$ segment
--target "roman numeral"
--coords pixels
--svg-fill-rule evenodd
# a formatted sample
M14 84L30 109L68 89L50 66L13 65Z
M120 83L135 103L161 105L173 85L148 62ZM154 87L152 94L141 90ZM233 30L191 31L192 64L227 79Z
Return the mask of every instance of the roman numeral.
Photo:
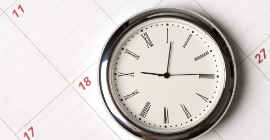
M139 56L127 49L126 50L124 53L130 54L132 56L136 59L138 60L140 56Z
M165 43L168 43L168 27L167 30L167 42Z
M130 73L124 73L118 72L118 77L125 76L130 76L134 77L134 72Z
M140 116L144 117L145 118L151 106L152 105L148 102L147 102L142 111L140 114Z
M197 95L207 102L208 98L205 97L197 93L196 92Z
M168 112L168 108L164 107L164 123L169 123L169 117Z
M190 34L185 43L183 46L185 48L187 44L192 36L191 34Z
M138 90L135 90L134 92L128 95L124 96L125 100L126 100L135 95L139 93Z
M210 53L208 51L206 52L195 58L194 57L195 61L196 61L204 57Z
M143 37L146 42L148 48L154 46L148 34L146 33L148 32L146 32L142 34L141 33L142 39Z
M181 106L183 110L187 117L187 119L191 117L192 117L188 110L187 109L184 104L179 105Z

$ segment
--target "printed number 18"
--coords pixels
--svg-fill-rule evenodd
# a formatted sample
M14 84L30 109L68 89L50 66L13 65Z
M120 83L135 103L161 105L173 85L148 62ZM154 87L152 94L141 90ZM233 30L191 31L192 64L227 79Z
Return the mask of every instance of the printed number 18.
M86 78L85 76L84 81L86 84L86 86L90 86L91 84L91 82L87 76ZM82 82L80 82L79 85L79 87L82 87L85 91L85 88Z

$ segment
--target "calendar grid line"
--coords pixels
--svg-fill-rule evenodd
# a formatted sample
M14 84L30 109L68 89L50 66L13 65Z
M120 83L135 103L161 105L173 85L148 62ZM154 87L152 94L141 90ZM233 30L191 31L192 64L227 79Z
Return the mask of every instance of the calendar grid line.
M101 6L95 1L97 0L92 0L100 7L109 18L118 26L118 24L116 24L117 23L113 20L112 19L105 11L103 8L101 8ZM163 0L160 0L155 6L151 7L150 8L151 8L158 6ZM127 0L122 6L126 4L127 3L129 2ZM131 15L129 15L129 17L133 15L136 14L134 13ZM119 23L119 24L124 21L124 20ZM116 10L116 13L118 10L120 9ZM148 8L146 9L149 9L149 6Z
M156 7L162 2L164 1L162 0L156 5L154 6Z
M92 65L96 63L99 59L96 60L87 68L76 78L71 82L71 85L82 75L90 68L92 67Z
M58 86L61 82L58 83L58 84L53 87L54 88ZM33 108L29 108L28 112L24 113L27 114L29 111L30 110ZM38 101L39 102L43 101L42 100L42 99ZM69 86L71 85L67 85L67 87ZM60 94L62 92L61 90ZM51 91L50 90L50 92L51 92ZM45 98L45 97L44 96L44 98ZM53 99L52 98L52 100L53 100Z
M262 70L255 65L257 64L254 64L254 63L249 57L252 53L266 41L270 36L269 36L263 41L261 41L263 42L259 44L261 45L258 45L248 56L245 52L244 53L240 47L238 47L238 45L234 42L235 41L231 39L226 33L225 31L225 33L236 45L246 56L245 59L240 62L237 66L239 66L242 62L248 58L260 71L266 78L270 81L268 77L261 71ZM205 11L207 10L204 10L200 4L195 0L194 0L207 14L214 22L218 25L214 19ZM220 26L219 27L223 30Z
M78 92L72 85L71 86L83 100L95 113L108 127L113 131L111 132L114 132L117 137L121 140L121 139L111 128L107 123L106 121L102 119L100 115L94 110L90 104L88 104L88 103Z
M270 115L269 117L265 111L264 113L264 110L260 107L262 106L258 106L260 105L248 94L247 95L254 103L259 109L263 112L264 116L268 116L266 117L270 119ZM250 60L252 63L253 64L260 70L254 63ZM261 120L257 120L256 123L260 121ZM251 129L250 127L246 132ZM265 75L264 76L269 80ZM244 135L243 133L242 136ZM248 57L248 59L249 59L249 58ZM247 111L246 110L246 112L247 112ZM262 117L263 117L263 116L262 115Z
M65 120L70 116L75 113L73 112L76 111L78 108L80 106L86 102L81 101L83 102L81 102L77 103L75 107L70 110L69 114L67 114L63 119L62 117L61 121L54 125L56 126L53 127L56 127L60 125L60 124L64 122L64 120ZM64 102L65 100L68 96L62 95L65 96L64 99L62 97L58 97L61 99L60 102ZM49 130L45 135L46 136L51 133L52 133L53 129ZM83 124L82 123L84 120L85 122L85 119L80 119L81 122L78 124L77 125ZM70 84L67 88L73 89L74 91L75 92L77 91L75 90L74 90ZM66 92L66 90L70 90L69 89L65 89L65 90L61 92ZM66 93L64 93L60 93L62 94L58 96L63 96L61 95ZM45 118L44 116L40 119L44 119ZM74 94L76 97L77 95L74 93ZM90 114L88 117L91 116ZM95 128L98 129L98 128L99 127ZM43 140L45 138L41 139ZM95 111L94 113L96 114ZM80 98L79 96L78 98ZM75 127L74 129L76 129ZM95 129L94 131L96 131Z
M106 15L106 16L112 20L115 25L118 25L114 22L116 21L113 21L109 15L99 6L101 5L98 5L98 3L94 0L93 0L97 5Z
M17 132L16 131L16 135L26 126L34 119L45 109L57 98L70 86L72 85L69 85L65 88L52 100L42 109L31 119Z
M27 35L17 26L17 23L16 25L4 11L5 14L12 22L23 34L30 42L40 53L52 66L64 79L64 80L70 84L66 78L61 74L63 73L60 73L60 72L49 60L38 48L39 47L35 47L37 46L30 40L31 39L27 37L29 36L25 36Z
M269 117L265 111L264 113L264 110L260 107L262 106L258 106L260 105L248 94L247 95L258 108L262 111L264 115L268 117L270 120L270 115ZM249 57L246 57L245 60L248 59L250 60L248 61L251 61L254 66L256 66L256 69L257 67L259 71L260 70L260 71L264 76L266 78L270 81L260 69L258 68ZM242 114L244 114L248 112L248 110L244 113ZM250 129L251 129L250 127L247 131ZM243 133L242 137L244 135ZM257 123L259 120L256 122ZM240 119L239 117L238 119Z
M246 56L243 60L244 61L239 62L239 64L235 66L237 67L244 62L247 58Z
M54 30L58 28L60 25L61 27L61 23L62 23L66 20L67 20L68 17L63 18L55 27L54 27L45 35L44 35L42 39L37 42L36 41L36 45L39 45L43 40L44 39L50 34L48 33L50 33ZM33 29L40 25L40 23L42 23L44 19L45 19L50 15L52 11L51 11L47 14L46 15L46 16L35 25L31 30L27 32L27 34L32 32ZM80 5L76 7L77 8L69 13L70 15L75 11L82 5L84 4L82 3L80 3ZM62 4L62 2L60 3L56 6L54 10L56 10L56 8ZM50 54L50 53L52 50L48 53Z
M1 16L4 12L0 6L0 9L3 13L2 12Z
M238 49L246 56L244 57L248 57L246 53L241 49L235 41L223 30L224 29L220 27L218 23L217 25L217 22L209 15L211 14L207 14L209 13L204 9L203 8L196 0L194 0L198 5L198 7L199 5L202 9L213 21L222 31L224 31L224 34L227 35L228 38L231 39L236 46L237 48L238 46ZM245 59L240 62L241 64Z
M237 118L235 118L235 121L239 121L241 118L241 116L237 116ZM245 111L244 110L242 114L246 114L250 111L247 109ZM234 102L235 101L233 97L232 102ZM252 97L248 96L246 97L250 98ZM229 128L227 129L225 130L227 131L229 129L231 129ZM214 126L213 131L215 128ZM253 99L252 102L254 102ZM230 107L232 107L231 105Z
M42 55L53 67L65 80L68 84L68 86L58 95L52 100L51 100L49 104L48 104L38 113L31 119L30 118L29 122L24 125L16 134L17 134L28 124L35 118L45 109L58 97L59 97L60 94L70 86L78 93L71 84L72 83L69 83L65 77L60 72L48 59L36 46L26 35L17 25L18 24L15 24L5 12L2 13L7 15L5 16L7 16L13 23L23 34L31 43L31 44L35 46L35 47ZM119 139L121 138L108 126L108 124L94 111L96 115L98 115L100 119L102 119L103 122L116 134ZM94 64L94 62L92 65L88 67L85 71L80 74L81 75ZM107 14L106 12L105 14L116 24ZM84 102L85 102L92 108L84 99L83 98ZM95 60L95 63L97 60L99 59ZM103 10L102 7L101 9ZM73 83L75 80L72 82Z
M29 71L25 73L23 77L22 75L21 79L18 79L17 83L18 82L23 78L26 76L25 75L29 73ZM4 77L5 74L7 73L8 73L9 70L11 69L11 68L7 70L8 71L4 73L4 74L0 75L0 78ZM11 87L9 88L4 92L7 92L11 89L13 88ZM20 61L17 61L12 67L18 63ZM24 57L29 54L27 53L22 57ZM0 95L0 98L4 96L5 95ZM39 62L40 62L40 61L39 60Z
M249 130L253 128L251 127L249 128L248 128L246 132L241 135L241 137L247 133L248 131ZM263 117L263 115L261 118L256 121L256 123L260 122ZM269 116L264 112L264 113L269 119ZM257 106L256 102L255 103ZM259 108L261 109L260 106Z
M224 120L207 132L197 139L252 139L256 137L260 139L267 139L270 135L266 134L270 120L270 115L268 102L270 91L268 86L270 82L268 57L270 36L267 26L267 17L270 13L265 1L252 1L245 3L241 1L231 2L217 1L187 0L179 1L153 0L145 1L141 0L135 1L131 0L120 2L116 0L109 1L105 0L91 0L67 1L61 0L53 1L9 0L0 5L0 15L3 25L0 42L3 48L3 65L2 79L6 79L3 84L2 99L0 103L1 111L0 121L2 121L2 139L16 139L20 140L33 139L108 139L130 140L141 139L126 131L119 125L115 123L103 102L99 90L99 74L100 56L106 44L106 40L119 25L127 20L127 18L147 8L160 8L168 6L176 8L189 9L201 15L207 19L219 28L227 42L234 58L237 80L235 94L232 100L233 106L232 111L227 112L227 116L223 116ZM28 130L32 126L32 133ZM233 20L237 22L234 27ZM265 129L261 132L259 128Z
M262 41L263 42L259 44L258 47L255 48L248 56L248 57L254 52L265 42L270 38L270 34L266 39Z
M223 140L221 136L216 132L217 131L213 129L215 128L211 129L222 139L220 140Z
M68 84L68 86L57 96L48 104L35 116L31 119L30 119L28 123L26 123L26 125L21 128L16 134L18 133L30 122L40 113L53 101L58 97L59 97L59 95L68 87L72 85L67 81L67 80L60 72L57 68L56 70L56 67L49 61L47 57L45 57L45 56L36 46L26 35L17 25L17 24L14 23L6 13L7 12L3 12L12 22L23 34L30 42L41 54L52 66L63 78Z
M250 6L246 9L245 10L242 14L241 12L241 15L238 16L241 17L245 14L246 14L248 10L249 11L253 6L254 5L258 3L259 1L259 0L255 2ZM223 15L223 14L227 12L227 9L228 11L231 7L232 6L235 4L235 0L230 6L229 5L225 11L224 11L219 15L218 16L218 17ZM239 18L233 22L237 23L235 22L239 21L240 18ZM227 26L230 26L234 23L231 23ZM240 37L236 39L237 41ZM257 22L253 23L256 24L256 23ZM242 33L241 36L243 35ZM252 25L251 27L253 27Z
M51 104L51 102L53 102L66 88L70 86L78 93L71 84L72 83L69 83L65 77L60 73L61 72L57 70L53 65L44 55L36 46L34 44L22 31L12 20L8 17L16 26L26 37L31 43L32 44L37 48L35 49L38 49L38 50L47 60L58 72L65 80L69 85L57 96L47 105L35 116L30 120L28 121L30 122L26 123L26 125L21 128L16 134L20 132L23 128L35 118L37 118L35 117L39 115L38 114L42 112L47 106ZM94 111L99 117L101 119L102 119L105 124L116 134L119 139L121 138L108 126L108 124ZM85 70L85 71L80 74L81 75L89 68L94 64L94 63L89 67ZM84 101L85 102L94 110L85 100L86 99L83 99ZM8 16L6 13L5 14ZM95 61L96 62L98 59ZM75 80L72 82L73 83Z
M263 42L259 44L261 45L259 45L249 54L248 55L239 47L238 46L235 42L230 36L228 36L226 32L225 33L235 44L246 56L236 67L238 67L243 62L247 59L249 59L249 61L251 61L254 66L256 66L257 69L262 73L265 78L267 78L268 81L270 81L269 79L255 63L254 65L254 63L249 57L255 50L256 52L256 49L260 47L267 39L269 39L270 36L268 36L265 40L261 41ZM248 96L263 113L265 115L270 119L270 118L263 110L253 98L251 98L251 97L248 93ZM194 0L207 14L213 21L215 23L223 30L216 22L202 7L196 0ZM217 133L220 138L221 138L219 134ZM213 130L216 132L214 129Z
M17 136L10 128L2 119L1 117L0 119L8 128L18 139L19 140L20 140Z
M254 28L252 27L258 23L258 22L264 18L264 16L266 16L270 11L269 9L268 11L264 13L260 18L259 16L259 20L258 18L255 23L251 24L253 25L247 29L241 36L246 34L251 28ZM237 40L238 40L242 37L238 37Z
M79 43L79 46L88 40L92 35L89 35L89 36ZM78 65L76 66L79 67L85 60L86 62L86 59L90 59L87 57L84 61ZM68 72L68 75L74 71L75 70L77 69L75 68L73 69L72 70L69 74ZM98 32L97 31L97 29L95 29L92 33ZM55 65L57 65L61 63L62 61L63 60L64 60L63 58L58 64ZM84 73L84 71L80 74L78 75L80 75ZM68 56L72 53L70 53L66 56ZM75 51L76 48L72 49ZM72 84L75 80L70 83ZM52 49L49 53L53 51ZM55 49L58 45L54 48ZM105 23L101 24L104 25L104 24ZM97 60L93 61L96 62L96 61ZM104 46L99 46L102 47ZM93 54L92 52L91 55ZM86 70L88 69L87 67ZM89 56L90 57L90 53ZM77 79L76 77L75 79Z
M254 100L248 93L247 96L250 100L251 99L252 102L258 107L259 107L260 110L269 118L270 118L262 109L257 103L258 102L254 101ZM249 109L248 109L244 112L242 113L244 114L248 113ZM241 116L240 116L234 121L237 121L241 119ZM212 129L216 132L216 130L214 130L215 128ZM258 119L257 123L259 121ZM220 136L218 133L217 134ZM233 98L233 100L234 100L234 99ZM232 102L233 102L233 101L232 100Z
M269 82L270 80L262 71L249 57L248 58L252 63L253 64L256 66L256 69L257 67L260 71L264 76L264 77L268 79Z
M4 12L5 12L17 2L17 0L14 1L16 2L13 2L8 8L7 7L5 11L1 10Z

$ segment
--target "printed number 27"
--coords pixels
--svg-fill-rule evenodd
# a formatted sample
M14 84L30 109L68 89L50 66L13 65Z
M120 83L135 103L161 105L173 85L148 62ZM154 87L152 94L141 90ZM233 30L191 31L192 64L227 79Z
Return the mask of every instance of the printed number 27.
M34 137L34 133L32 125L28 130L29 132L31 129L32 135L32 137ZM30 140L30 138L27 133L26 131L24 134L24 138L25 137L29 138L27 139Z
M257 54L256 53L255 58L260 57L257 59L259 59L258 63L260 64L263 60L262 58L261 60L261 55L259 54ZM264 55L264 59L266 59L265 49L264 48L259 52L262 53L262 51Z

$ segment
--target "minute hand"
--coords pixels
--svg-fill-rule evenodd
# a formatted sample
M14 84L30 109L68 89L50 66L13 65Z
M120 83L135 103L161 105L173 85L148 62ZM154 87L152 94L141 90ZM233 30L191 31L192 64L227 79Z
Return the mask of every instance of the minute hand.
M190 75L199 75L199 79L200 78L214 79L215 78L215 74L173 74L169 76L175 76ZM164 76L164 74L153 73L147 72L142 72L140 73L147 74L160 76Z
M215 79L215 74L172 74L169 76L175 76L188 75L199 75L199 78L214 79ZM159 74L158 76L160 76Z

